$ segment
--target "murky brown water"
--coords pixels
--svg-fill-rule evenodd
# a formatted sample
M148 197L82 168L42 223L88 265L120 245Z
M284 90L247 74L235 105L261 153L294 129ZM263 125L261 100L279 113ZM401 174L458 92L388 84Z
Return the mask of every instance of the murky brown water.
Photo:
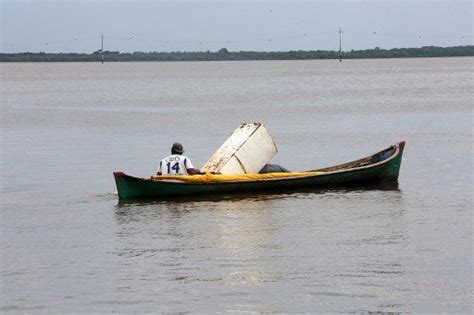
M449 312L471 312L473 308L472 264L473 206L473 58L432 59L257 62L137 63L96 64L88 63L22 64L0 64L1 76L1 300L0 310L34 313L167 311L172 312L364 312L368 311ZM268 125L281 151L273 161L293 170L312 169L364 157L403 139L407 141L398 189L335 190L190 201L154 202L118 205L112 174L116 169L140 176L151 175L174 141L182 142L195 165L201 166L234 129L242 122L263 121Z

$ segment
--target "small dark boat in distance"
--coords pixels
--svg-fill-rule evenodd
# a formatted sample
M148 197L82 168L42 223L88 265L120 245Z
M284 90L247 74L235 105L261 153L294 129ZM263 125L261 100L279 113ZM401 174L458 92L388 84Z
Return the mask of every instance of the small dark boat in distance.
M232 175L216 175L216 180L207 178L207 181L194 180L190 182L183 179L187 177L199 178L199 176L205 177L207 175L198 175L180 177L171 179L157 176L149 178L141 178L128 175L122 172L114 172L119 199L132 198L152 197L157 199L164 198L186 196L203 196L224 193L249 193L261 191L292 191L312 187L328 188L342 186L346 187L358 185L371 184L379 182L397 182L405 143L403 141L393 145L388 148L370 156L350 162L330 167L322 168L301 173L287 173L273 177L263 173L261 177L253 174L238 180L232 179ZM226 176L230 177L228 181Z

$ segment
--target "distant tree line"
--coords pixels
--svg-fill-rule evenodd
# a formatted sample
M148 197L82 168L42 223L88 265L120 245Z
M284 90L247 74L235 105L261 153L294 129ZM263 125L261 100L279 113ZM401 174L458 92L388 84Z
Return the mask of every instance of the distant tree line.
M339 59L339 51L327 51L323 50L307 51L264 52L248 51L230 52L225 47L216 52L207 51L203 52L144 52L122 53L118 51L104 51L103 53L105 62L148 61L217 61L240 60L297 60L320 59ZM383 49L376 47L375 49L357 50L342 52L342 59L388 58L440 57L469 56L474 56L474 46L470 46L443 47L427 46L419 48L405 48ZM42 52L36 53L31 52L17 53L0 53L0 62L97 62L101 60L101 51L99 50L89 54L85 53L46 53Z

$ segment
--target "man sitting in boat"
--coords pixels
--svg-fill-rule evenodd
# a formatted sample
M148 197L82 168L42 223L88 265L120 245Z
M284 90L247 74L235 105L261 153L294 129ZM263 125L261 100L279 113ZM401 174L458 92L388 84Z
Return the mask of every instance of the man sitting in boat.
M200 174L200 170L195 169L190 159L182 154L184 153L183 145L179 143L173 143L171 150L171 155L166 157L160 161L159 167L156 175L170 176L181 175L189 175Z

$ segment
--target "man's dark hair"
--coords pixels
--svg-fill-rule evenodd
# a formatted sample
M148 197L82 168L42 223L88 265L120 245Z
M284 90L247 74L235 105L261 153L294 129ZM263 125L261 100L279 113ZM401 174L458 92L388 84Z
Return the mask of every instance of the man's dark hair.
M175 143L172 145L171 152L173 154L183 154L184 150L183 147L183 145L179 143Z

